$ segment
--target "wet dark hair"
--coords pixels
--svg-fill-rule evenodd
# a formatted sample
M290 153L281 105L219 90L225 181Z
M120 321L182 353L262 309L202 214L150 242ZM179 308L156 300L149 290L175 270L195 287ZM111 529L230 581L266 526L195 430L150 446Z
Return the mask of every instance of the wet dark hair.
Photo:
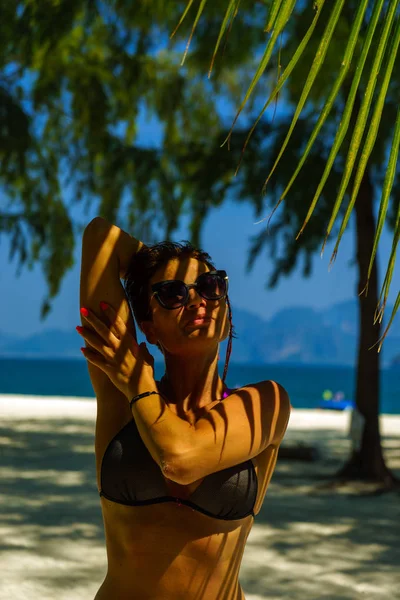
M188 257L194 258L203 263L211 270L215 270L216 268L209 254L202 250L195 247L188 241L178 242L165 241L149 246L145 246L133 256L129 265L125 278L124 287L131 308L138 324L143 321L152 319L150 308L150 298L149 281L157 270L171 260ZM226 300L228 308L228 316L230 325L225 364L222 380L225 382L231 351L233 332L231 306L227 295Z

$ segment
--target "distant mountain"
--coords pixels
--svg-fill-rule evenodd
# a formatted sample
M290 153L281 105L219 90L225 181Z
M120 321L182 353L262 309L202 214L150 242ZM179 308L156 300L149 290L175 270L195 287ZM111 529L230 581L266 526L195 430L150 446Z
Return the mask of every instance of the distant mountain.
M9 343L10 344L17 340L15 339L21 339L16 337L9 334L6 334L2 332L0 332L0 352L2 347L6 347Z
M80 337L74 329L72 332L59 330L47 330L24 338L14 339L4 342L2 335L0 335L0 354L20 356L35 356L76 357L81 356L80 349L82 345Z
M248 311L237 308L233 310L233 322L237 336L233 341L232 361L241 363L264 364L268 363L354 365L356 358L358 322L357 302L352 300L331 306L329 309L318 311L309 307L295 307L282 309L267 321ZM0 333L0 355L34 357L80 357L81 337L74 331L47 330L25 338L17 338ZM400 321L396 319L382 349L382 366L397 364L400 347ZM391 307L387 307L386 323L391 313ZM221 359L223 361L226 342L221 349ZM158 351L154 349L156 360L160 358ZM143 337L139 335L141 342Z
M239 309L233 310L233 320L237 337L233 342L232 359L236 362L258 364L270 363L354 365L356 360L358 327L358 311L357 302L350 300L320 311L307 307L295 307L282 309L267 321L249 312ZM382 366L389 366L394 357L400 352L400 327L397 319L394 323L381 351ZM385 324L390 316L392 308L388 307L385 313Z

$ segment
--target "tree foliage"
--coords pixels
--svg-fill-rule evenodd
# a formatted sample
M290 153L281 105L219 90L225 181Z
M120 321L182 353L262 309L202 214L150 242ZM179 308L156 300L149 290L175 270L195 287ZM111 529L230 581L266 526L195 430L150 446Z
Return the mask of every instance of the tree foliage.
M271 0L265 27L266 37L264 51L248 88L238 105L237 113L227 138L228 143L238 118L266 74L270 70L271 60L279 43L279 53L283 58L283 67L246 140L245 147L263 116L266 109L282 90L295 107L286 136L281 140L264 185L266 187L292 139L301 115L310 118L310 108L314 115L312 129L303 140L308 139L290 170L283 168L286 179L278 198L278 206L293 190L294 183L299 186L299 175L307 161L316 160L312 150L319 135L331 146L308 210L296 234L300 236L315 213L317 203L323 200L323 191L335 183L335 200L326 223L323 239L323 249L337 222L341 218L331 261L335 258L343 234L349 222L367 168L379 169L379 173L387 171L383 181L378 222L365 285L367 289L381 233L385 222L394 227L393 246L380 298L381 305L376 318L381 320L386 303L392 278L400 230L399 179L397 166L400 137L400 120L398 63L400 40L400 15L399 0L337 0L333 3L318 0L314 2L297 2L293 0ZM212 60L212 64L219 49L219 42L229 22L246 18L246 14L240 10L240 0L227 0L221 11L221 26ZM209 7L209 3L205 0L198 4L192 33ZM330 177L335 161L340 164L342 173L338 186L335 180L335 173ZM399 291L392 318L400 305ZM184 17L195 3L189 0ZM259 239L252 252L261 249ZM267 241L267 234L262 232L261 238ZM336 121L333 132L331 127L332 121ZM287 175L291 171L292 175L288 182Z
M97 202L99 214L126 227L142 238L151 241L155 229L161 229L168 238L177 227L180 215L189 214L191 218L191 238L198 243L201 223L210 207L222 203L233 172L231 157L225 153L216 160L224 118L216 103L216 97L230 103L238 90L239 73L243 70L243 78L253 60L253 50L262 40L262 32L255 27L256 12L248 1L247 21L235 31L236 39L245 43L245 51L234 44L227 46L226 57L239 65L236 69L218 66L216 80L209 82L199 74L210 59L208 40L218 28L217 7L211 13L208 23L199 27L197 41L189 66L180 67L184 35L170 42L169 34L176 25L184 6L184 2L164 3L155 0L139 2L80 0L26 0L15 3L1 0L0 51L0 182L2 190L0 205L0 233L9 233L11 256L21 265L43 264L49 293L43 305L43 315L49 309L49 300L57 294L63 275L72 265L76 229L71 219L72 203L81 202L87 207ZM159 123L163 138L157 146L139 140L139 116L148 115Z

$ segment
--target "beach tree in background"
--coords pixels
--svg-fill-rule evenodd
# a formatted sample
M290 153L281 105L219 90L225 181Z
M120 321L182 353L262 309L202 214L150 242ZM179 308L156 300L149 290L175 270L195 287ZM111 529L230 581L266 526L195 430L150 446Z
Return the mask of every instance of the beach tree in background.
M370 120L362 141L375 141L362 174L355 204L360 292L370 277L368 295L360 300L361 311L356 404L364 422L361 443L340 475L379 480L389 487L395 482L383 461L379 431L379 354L368 349L381 337L379 319L373 324L378 295L376 263L370 260L377 239L372 207L374 194L383 186L384 194L380 224L385 220L395 229L392 263L398 238L399 182L392 170L397 158L399 81L394 64L399 19L393 11L393 2L381 2L382 13L377 14L378 3L349 1L307 3L242 0L237 16L238 1L214 0L198 21L185 66L180 65L191 26L186 18L171 41L169 36L184 13L192 5L202 9L207 3L149 1L145 3L78 0L30 0L13 5L2 0L0 51L1 161L0 231L10 236L12 253L21 265L41 262L50 290L42 310L45 315L67 269L72 265L74 242L83 229L74 220L74 205L79 202L149 242L158 233L170 238L183 214L191 217L191 240L199 244L202 223L209 211L229 197L252 203L261 219L282 196L286 195L269 224L252 242L250 264L268 245L276 268L269 283L273 284L304 260L305 275L311 271L312 258L324 241L332 213L347 219L346 207L336 199L346 168L346 157L355 155L351 134L359 126L370 73L375 73L381 40L385 38L376 91L383 113ZM322 130L288 194L285 189L316 126L322 106L343 74L343 81ZM338 133L343 133L344 114L357 74L361 76L348 117L348 136L344 138L310 219L310 202L330 160L330 148ZM275 161L285 146L292 117L287 110L297 103L309 74L316 72L315 55L325 58L276 170ZM158 145L138 141L140 116L145 114L156 120L162 132ZM226 106L237 105L258 71L262 84L254 87L232 132ZM250 130L269 95L269 104L276 101L280 97L272 123L261 117L254 131ZM208 81L203 75L210 65L216 39L225 56L214 59L212 76ZM263 196L261 190L268 172L274 171ZM373 125L380 116L379 136L374 136ZM272 41L280 41L268 64ZM337 221L332 222L332 234L341 234ZM356 190L357 175L352 173L349 180ZM381 93L389 80L390 84L382 104ZM389 154L392 168L383 177ZM354 68L364 56L365 70ZM265 70L257 71L261 56ZM270 34L262 31L268 20ZM230 34L219 38L220 28ZM371 24L379 14L371 37ZM285 78L300 56L289 79Z
M97 206L97 213L151 243L155 235L169 237L177 227L180 215L189 215L191 223L190 239L198 243L201 224L209 209L223 202L234 172L234 165L228 152L218 152L225 117L223 103L233 103L255 65L254 55L265 35L257 26L258 12L250 0L244 2L248 21L237 28L226 51L227 66L218 67L212 83L201 75L210 60L209 45L219 26L219 15L223 2L216 3L208 21L198 28L199 40L188 67L180 67L184 35L170 42L169 36L184 10L185 2L114 2L90 0L27 0L16 3L0 0L0 186L0 235L5 233L10 241L11 258L20 266L41 263L48 287L48 295L43 302L42 315L46 314L66 272L73 265L73 249L86 223L76 223L74 207L78 204L88 209ZM159 143L139 142L139 120L144 116L151 118L161 131ZM229 63L237 65L233 71Z

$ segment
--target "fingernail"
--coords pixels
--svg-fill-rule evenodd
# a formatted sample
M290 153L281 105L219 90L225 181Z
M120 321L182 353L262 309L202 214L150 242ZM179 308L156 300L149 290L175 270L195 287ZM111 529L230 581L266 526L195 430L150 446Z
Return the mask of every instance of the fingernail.
M84 352L86 349L87 348L81 347L80 349L83 354Z
M82 307L80 310L80 313L85 317L87 317L89 314L89 312L87 308Z
M102 301L101 300L100 305L101 310L107 310L108 308L108 304Z
M83 329L83 327L81 326L76 326L76 331L77 329L78 333L82 333Z

